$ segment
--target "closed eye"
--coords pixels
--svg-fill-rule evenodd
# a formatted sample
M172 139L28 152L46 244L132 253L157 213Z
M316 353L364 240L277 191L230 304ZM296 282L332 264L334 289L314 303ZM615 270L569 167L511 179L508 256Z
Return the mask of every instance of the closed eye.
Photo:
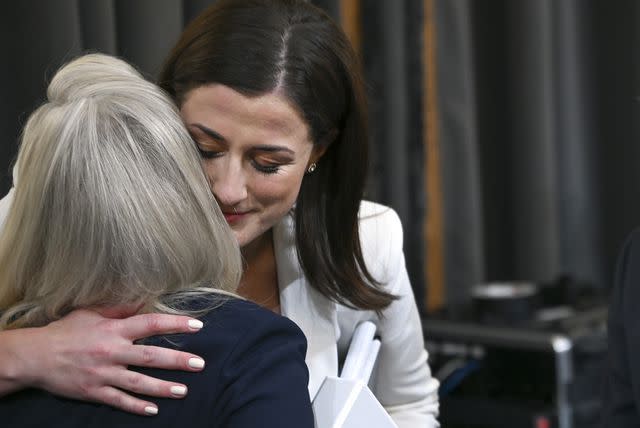
M196 144L196 146L202 158L207 159L216 158L222 156L225 152L219 151L203 150L200 146Z
M253 159L252 163L253 167L259 172L263 173L264 174L274 174L278 172L281 166L282 165L276 164L264 164L259 162Z
M221 156L224 152L224 150L215 150L218 149L226 148L226 140L218 133L200 124L191 124L188 128L189 133L201 156L206 159L215 158Z

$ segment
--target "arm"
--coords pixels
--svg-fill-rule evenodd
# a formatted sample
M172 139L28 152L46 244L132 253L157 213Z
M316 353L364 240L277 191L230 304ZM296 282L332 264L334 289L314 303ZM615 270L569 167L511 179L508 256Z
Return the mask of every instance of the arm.
M634 295L633 290L638 288L637 279L630 273L638 267L631 266L635 261L632 255L634 251L638 251L637 244L632 236L625 245L619 258L615 277L613 293L610 302L608 328L608 352L606 366L605 391L603 395L604 412L602 417L603 427L627 428L628 427L640 427L640 418L634 397L634 389L632 371L629 359L629 338L626 330L626 325L635 318L632 310L630 319L626 316L625 303L635 309L639 301Z
M366 217L361 222L361 235L367 266L371 269L373 276L383 284L385 290L399 297L384 310L381 317L376 321L381 339L381 346L373 379L372 390L378 399L399 427L419 427L433 428L440 427L437 419L439 408L438 389L440 384L432 376L427 360L427 353L425 349L421 322L406 268L403 251L403 232L400 220L394 211L383 207L383 211L379 214Z
M423 333L417 308L405 269L403 268L397 278L401 287L393 293L400 297L384 311L380 324L381 345L374 387L374 393L399 427L412 427L417 426L433 428L439 427L437 420L439 409L438 389L440 384L432 376L427 360L428 356L424 346Z
M189 317L152 314L134 316L121 319L105 317L95 311L77 310L66 317L44 327L4 331L0 332L0 396L27 387L42 388L52 393L71 398L107 404L132 413L149 414L145 409L158 408L154 403L136 398L123 391L128 391L152 396L181 398L171 394L170 387L180 385L151 378L127 369L128 365L195 371L201 369L189 367L189 360L198 356L165 348L134 345L135 340L152 335L193 332L199 329L189 327ZM131 313L130 307L121 310L104 310L103 314L112 317L123 317Z
M12 330L0 332L0 397L28 386L27 372L24 368L24 357L21 355L28 355L32 353L28 349L33 342L32 339L36 333L36 329L24 329L20 330Z
M269 313L268 319L257 322L236 345L226 361L221 374L221 380L226 386L220 409L221 418L216 420L216 425L232 428L264 427L293 428L314 428L313 414L307 387L308 381L308 371L305 363L306 339L298 327L288 319Z

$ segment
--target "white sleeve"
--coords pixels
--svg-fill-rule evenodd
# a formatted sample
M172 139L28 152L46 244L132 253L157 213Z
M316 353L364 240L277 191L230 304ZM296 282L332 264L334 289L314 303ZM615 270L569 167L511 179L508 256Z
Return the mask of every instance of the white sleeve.
M0 199L0 229L3 227L5 220L12 202L14 189L12 187L6 196Z
M12 203L14 191L14 188L17 182L18 176L18 172L17 165L14 165L12 172L13 186L9 191L0 201L0 230L2 229Z
M370 268L375 278L383 281L384 289L399 297L384 310L377 323L381 342L381 346L372 387L375 395L400 428L418 427L435 428L440 426L437 420L439 408L438 391L439 383L431 374L427 361L428 356L425 349L421 322L408 276L402 247L403 239L402 225L396 213L390 208L380 215L381 219L371 222L374 230L367 226L362 231L370 236L363 238L367 246L373 245L377 248L372 251L365 251L371 255L378 253L372 258L367 258L377 264Z

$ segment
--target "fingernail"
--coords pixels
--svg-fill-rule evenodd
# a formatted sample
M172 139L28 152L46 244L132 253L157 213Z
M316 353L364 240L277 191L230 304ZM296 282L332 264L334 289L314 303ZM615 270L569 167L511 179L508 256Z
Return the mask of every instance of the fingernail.
M199 320L194 319L190 319L188 322L188 324L191 329L198 330L202 328L203 326L203 322Z
M158 413L158 408L156 407L150 406L146 406L144 410L146 414L151 415L157 415Z
M172 386L170 389L171 394L175 395L176 396L185 396L187 392L187 388L184 386Z
M199 358L190 358L188 361L188 365L192 368L197 368L199 369L204 368L205 364L205 361Z

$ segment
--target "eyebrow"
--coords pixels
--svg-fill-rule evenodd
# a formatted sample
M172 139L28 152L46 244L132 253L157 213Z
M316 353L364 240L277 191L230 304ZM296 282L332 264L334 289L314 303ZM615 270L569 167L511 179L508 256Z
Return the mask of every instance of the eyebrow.
M287 147L270 145L257 145L252 147L252 150L268 152L272 153L277 152L286 152L292 155L295 155L295 152ZM198 123L195 123L190 125L197 128L209 136L217 140L227 143L227 141L222 135L215 131Z
M226 139L220 134L215 131L200 124L196 123L191 125L197 128L209 136L217 140L220 140L226 142Z

